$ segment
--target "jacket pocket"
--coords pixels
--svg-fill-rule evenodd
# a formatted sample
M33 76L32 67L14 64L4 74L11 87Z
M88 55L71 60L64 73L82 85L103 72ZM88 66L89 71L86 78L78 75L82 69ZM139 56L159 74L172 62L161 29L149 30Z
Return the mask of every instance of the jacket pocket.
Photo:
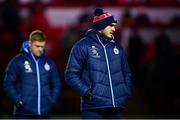
M28 112L35 113L36 105L35 100L35 96L23 96L22 99L23 104L23 108L24 112Z
M52 102L51 96L47 95L43 96L41 98L41 109L42 113L47 113L51 110L53 105L53 100Z
M111 91L110 86L103 85L98 83L96 83L93 89L92 93L96 96L98 96L106 98L110 98L111 96Z

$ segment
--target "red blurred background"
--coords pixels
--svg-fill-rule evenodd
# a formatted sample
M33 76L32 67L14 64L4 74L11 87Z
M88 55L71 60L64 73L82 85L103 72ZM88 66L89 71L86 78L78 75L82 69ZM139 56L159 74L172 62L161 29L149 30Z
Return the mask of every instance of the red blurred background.
M62 87L61 96L57 105L54 109L52 114L52 118L80 118L79 105L79 96L64 83L64 71L67 61L69 53L73 44L81 38L88 29L92 27L91 23L94 9L97 7L101 7L115 16L118 20L117 30L115 35L126 50L133 77L133 94L126 108L123 112L123 118L180 118L180 95L179 91L180 77L180 14L180 0L75 0L0 0L0 78L1 82L0 93L1 100L0 105L0 118L11 118L12 108L12 104L10 100L4 92L2 86L6 67L11 58L15 56L19 52L21 44L24 40L27 40L30 32L35 29L40 29L47 35L48 41L46 51L47 55L53 59L56 63L61 77Z

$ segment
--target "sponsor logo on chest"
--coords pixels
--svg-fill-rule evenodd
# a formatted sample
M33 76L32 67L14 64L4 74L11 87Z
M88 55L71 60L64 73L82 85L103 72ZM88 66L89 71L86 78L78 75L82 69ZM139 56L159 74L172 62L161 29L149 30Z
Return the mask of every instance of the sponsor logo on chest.
M91 45L91 49L90 49L92 53L92 57L96 58L100 58L102 56L99 55L98 48L93 45L92 47ZM115 46L113 49L113 53L116 55L120 54L119 53L119 49Z
M91 49L90 49L92 53L92 57L96 58L100 58L100 56L98 52L98 48L94 47L96 46L91 46Z
M44 65L44 69L47 71L51 70L50 69L50 65L46 62Z
M115 47L113 49L114 54L118 55L119 54L119 50Z
M25 72L28 72L26 73L32 72L32 70L30 62L26 60L25 62L24 60L24 64Z
M25 62L24 60L24 65L23 63L25 70L26 73L30 73L33 72L31 65L31 63L30 62L26 60ZM50 69L50 65L46 62L44 65L44 69L47 71L51 70Z

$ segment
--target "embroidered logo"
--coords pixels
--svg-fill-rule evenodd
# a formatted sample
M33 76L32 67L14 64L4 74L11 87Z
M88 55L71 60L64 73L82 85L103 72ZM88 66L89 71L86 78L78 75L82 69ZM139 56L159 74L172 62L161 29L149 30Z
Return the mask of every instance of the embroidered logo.
M29 62L27 61L24 62L25 72L29 72L27 73L32 72L32 69Z
M91 52L92 50L93 57L97 58L101 57L100 56L97 50L99 49L94 46L91 46Z
M119 54L119 50L115 47L114 47L113 51L115 54Z
M50 65L46 62L44 66L44 69L47 71L51 70L50 69Z

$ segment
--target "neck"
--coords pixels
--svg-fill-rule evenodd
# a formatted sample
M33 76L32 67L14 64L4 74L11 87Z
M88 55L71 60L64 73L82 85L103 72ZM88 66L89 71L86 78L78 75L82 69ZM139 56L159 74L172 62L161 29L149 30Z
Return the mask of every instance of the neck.
M97 35L99 36L101 42L105 45L110 42L110 39L105 38L102 34Z
M112 39L107 37L99 30L98 32L101 37L107 41L111 41Z

